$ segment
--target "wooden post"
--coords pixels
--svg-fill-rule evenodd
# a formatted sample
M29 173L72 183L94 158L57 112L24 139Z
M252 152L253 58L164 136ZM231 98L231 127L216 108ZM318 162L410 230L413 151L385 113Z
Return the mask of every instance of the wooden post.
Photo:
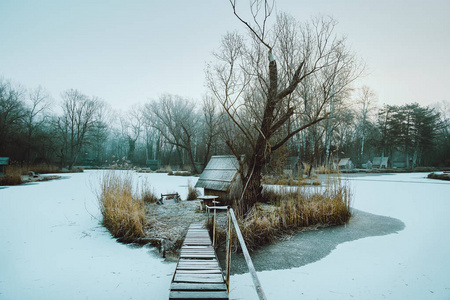
M216 210L215 205L214 203L214 208L213 223L213 245L211 246L215 247L215 229L216 225L215 227L216 223Z
M232 238L231 216L230 213L230 208L228 208L227 211L227 221L228 227L227 232L226 257L226 283L228 292L230 292L230 279L231 259Z
M249 269L250 274L251 274L256 291L260 300L266 300L266 297L264 293L261 285L257 276L256 271L253 264L244 240L242 235L240 229L232 208L230 208L230 215L234 225L238 239L240 243L242 250Z

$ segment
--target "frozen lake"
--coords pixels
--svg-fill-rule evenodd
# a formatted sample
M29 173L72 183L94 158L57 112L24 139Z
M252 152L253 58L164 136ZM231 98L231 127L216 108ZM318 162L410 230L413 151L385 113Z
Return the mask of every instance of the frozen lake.
M98 186L98 176L103 171L88 171L84 173L64 175L64 179L12 187L0 188L0 299L167 299L175 264L163 261L154 248L134 248L117 243L100 224L101 219L93 189ZM450 230L450 182L426 179L426 173L414 173L376 176L350 177L349 182L353 192L353 207L364 212L398 219L405 224L405 228L397 233L348 241L338 245L331 253L318 261L291 269L259 272L260 280L268 299L450 299L450 281L448 277L450 266L450 240L447 235ZM185 200L188 181L194 184L197 179L192 177L169 177L164 174L133 174L141 179L146 178L157 194L178 191ZM232 276L230 299L257 299L250 276L245 274Z

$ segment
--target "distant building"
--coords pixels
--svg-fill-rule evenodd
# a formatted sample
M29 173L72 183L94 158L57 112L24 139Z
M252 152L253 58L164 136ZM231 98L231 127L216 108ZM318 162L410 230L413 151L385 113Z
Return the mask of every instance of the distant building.
M388 168L389 157L374 157L372 166L374 169L379 168Z
M147 159L146 161L146 165L153 171L158 170L160 167L160 161L158 160L153 160Z
M204 195L212 195L219 196L220 199L224 201L228 201L241 192L242 188L239 172L239 163L234 155L221 155L217 156L212 156L197 182L195 188L204 188Z
M362 166L363 169L372 169L372 163L369 159L367 162L368 163L363 163Z
M354 165L350 158L343 158L339 161L338 166L338 168L341 169L350 170L354 168Z

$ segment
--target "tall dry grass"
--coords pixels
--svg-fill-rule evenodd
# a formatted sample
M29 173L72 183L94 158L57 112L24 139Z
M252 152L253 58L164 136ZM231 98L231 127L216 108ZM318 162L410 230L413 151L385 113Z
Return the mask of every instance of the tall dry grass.
M137 196L145 203L155 203L159 200L154 191L155 190L151 188L151 186L146 179L145 181L143 181L139 189L139 185L138 188L136 189L140 190L140 194Z
M11 185L18 185L23 183L21 175L22 175L22 170L21 168L14 165L9 165L4 168L4 173L0 178L0 186Z
M269 204L257 204L245 218L241 216L237 216L239 226L249 249L255 249L263 245L269 244L275 239L285 234L291 234L297 231L312 228L346 224L351 216L350 201L351 203L351 193L349 187L337 179L329 181L328 187L312 187L308 188L304 187L300 187L296 189L281 188L276 190L270 189L264 189L264 202ZM217 234L221 242L225 240L225 228L222 223ZM235 249L239 249L238 241L235 239L233 243Z
M112 171L104 174L101 180L101 190L98 198L101 212L103 216L103 225L110 231L112 235L120 241L126 243L134 242L145 235L144 227L146 222L144 203L133 191L133 183L132 176L128 173L122 174Z
M189 181L188 184L188 191L187 200L195 200L199 196L199 192L198 191L193 184Z
M61 173L62 169L56 166L43 163L39 164L32 164L21 162L12 162L10 165L6 166L5 171L2 177L0 177L0 185L18 185L27 182L22 180L22 175L28 175L30 171L34 172L36 174ZM79 168L74 168L71 172L82 172L83 170Z

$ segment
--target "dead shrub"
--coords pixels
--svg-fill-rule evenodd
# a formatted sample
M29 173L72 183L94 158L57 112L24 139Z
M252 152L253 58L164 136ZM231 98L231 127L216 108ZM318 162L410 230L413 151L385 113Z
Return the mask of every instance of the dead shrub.
M199 195L199 194L198 190L194 187L190 181L188 183L188 191L187 200L196 200Z
M6 166L4 174L0 178L0 184L1 186L10 185L18 185L23 183L22 178L21 176L23 171L21 167L19 166L11 165L7 165L9 166Z
M427 176L427 177L431 179L437 179L450 181L450 174L446 173L441 174L431 173Z
M141 184L140 188L140 192L139 197L144 203L155 203L159 200L157 196L155 194L153 189L151 189L151 185L149 184L147 180L146 180Z

